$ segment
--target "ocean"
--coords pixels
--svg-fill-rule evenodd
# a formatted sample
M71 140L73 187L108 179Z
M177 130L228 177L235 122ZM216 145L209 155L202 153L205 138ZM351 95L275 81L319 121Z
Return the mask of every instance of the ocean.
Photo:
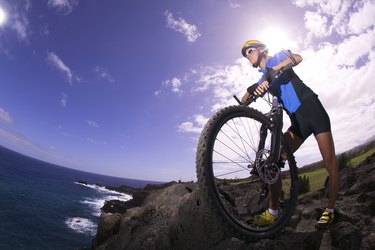
M106 189L102 186L115 186L126 185L134 187L142 187L149 183L156 183L151 181L127 179L94 174L57 166L28 157L9 150L0 146L0 250L27 249L80 249L89 248L96 232L100 214L100 209L104 204L105 200L117 199L125 201L131 199L131 196ZM88 185L82 184L78 181L86 181Z

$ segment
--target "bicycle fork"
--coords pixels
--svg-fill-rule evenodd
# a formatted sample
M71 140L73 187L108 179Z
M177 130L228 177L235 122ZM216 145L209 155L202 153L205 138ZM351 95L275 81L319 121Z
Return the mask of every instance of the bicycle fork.
M272 162L274 163L278 163L280 159L281 153L281 142L283 123L283 107L281 103L279 103L277 97L273 97L272 107L271 114L271 119L273 122L273 128L271 134L271 152Z
M283 115L282 104L278 103L277 97L273 97L272 108L269 116L273 123L271 127L271 138L270 157L269 162L276 163L280 160L281 152L281 140L283 124ZM260 138L258 146L258 153L264 149L267 136L268 136L268 127L263 123L260 129L260 134L259 138Z
M255 164L255 168L249 173L258 175L264 183L263 182L261 194L267 195L268 191L267 184L271 184L275 183L280 176L281 167L279 163L280 162L281 152L282 128L283 126L283 115L282 104L278 103L277 97L274 97L271 111L268 115L272 122L271 128L264 124L263 123L260 129L258 149ZM265 148L268 134L268 130L270 130L270 148Z

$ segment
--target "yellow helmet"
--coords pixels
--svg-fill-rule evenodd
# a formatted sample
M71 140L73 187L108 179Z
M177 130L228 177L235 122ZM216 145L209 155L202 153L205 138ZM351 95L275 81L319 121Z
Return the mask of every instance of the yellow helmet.
M266 45L260 41L258 40L249 40L243 44L242 49L241 51L243 56L246 57L251 49L264 48L266 48Z

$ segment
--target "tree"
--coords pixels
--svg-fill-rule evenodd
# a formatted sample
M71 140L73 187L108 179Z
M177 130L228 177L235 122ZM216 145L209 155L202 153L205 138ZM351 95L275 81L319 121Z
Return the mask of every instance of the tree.
M341 170L346 167L350 166L349 161L349 159L345 153L342 154L337 157L337 162L339 170Z
M306 175L302 175L304 176L299 176L299 194L304 194L309 192L310 190L310 181L308 176Z

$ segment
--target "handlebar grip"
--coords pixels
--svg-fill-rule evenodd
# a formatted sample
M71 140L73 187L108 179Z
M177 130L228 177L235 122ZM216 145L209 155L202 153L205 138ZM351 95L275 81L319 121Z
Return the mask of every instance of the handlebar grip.
M244 103L242 103L236 95L233 95L233 96L235 99L239 104L239 105L248 106L257 99L257 96L253 94L251 94L248 100Z
M233 96L240 106L241 104L242 106L242 103L235 94L234 96L233 94Z

